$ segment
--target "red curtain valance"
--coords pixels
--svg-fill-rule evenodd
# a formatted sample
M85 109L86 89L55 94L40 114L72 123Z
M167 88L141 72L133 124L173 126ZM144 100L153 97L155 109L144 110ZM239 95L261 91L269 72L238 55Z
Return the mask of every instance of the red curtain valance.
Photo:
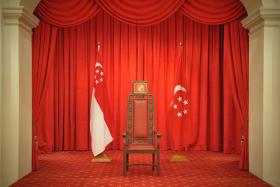
M206 24L221 24L235 20L245 15L246 11L242 4L239 0L183 0L115 0L59 0L41 0L41 1L35 10L35 13L40 19L57 26L62 27L76 26L88 20L97 14L100 7L109 14L120 21L139 26L146 26L158 23L168 18L180 9L183 14L198 22Z
M237 19L245 15L246 11L244 7L240 1L238 0L190 0L186 1L181 8L181 10L184 15L197 22L214 25L219 24L223 24Z
M41 0L34 12L34 14L42 20L56 26L61 27L67 27L79 25L84 22L95 16L98 12L100 7L96 4L95 0Z
M146 26L155 24L160 22L164 20L176 12L183 4L185 0L171 0L173 1L167 0L129 0L97 0L98 5L104 9L107 13L119 20L126 23L134 25L142 26Z

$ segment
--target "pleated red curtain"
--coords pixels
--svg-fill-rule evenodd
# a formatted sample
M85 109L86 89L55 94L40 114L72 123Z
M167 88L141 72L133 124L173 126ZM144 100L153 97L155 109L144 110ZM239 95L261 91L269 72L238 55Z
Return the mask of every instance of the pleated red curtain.
M172 15L184 4L184 0L172 0L174 1L166 0L133 0L135 1L128 0L124 0L120 1L116 0L97 0L97 4L105 11L110 15L119 20L126 23L139 26L146 26L156 24L166 19Z
M53 25L60 27L65 27L76 26L88 20L96 15L101 8L113 17L121 21L132 25L143 26L153 25L159 23L172 15L179 10L186 16L193 20L201 23L214 25L217 24L222 24L233 21L245 15L246 13L245 9L239 0L186 0L188 1L180 0L132 0L124 0L120 1L116 0L55 0L57 1L49 0L41 0L41 1L36 8L35 13L40 19Z
M149 80L151 91L155 97L156 126L162 133L162 149L182 149L185 145L192 149L221 151L238 153L240 149L241 125L235 121L237 116L229 115L229 121L223 121L223 109L235 107L230 94L227 98L222 85L224 81L222 52L223 26L208 26L194 22L179 13L171 17L166 21L150 27L137 27L126 24L114 19L106 13L102 12L94 18L80 26L58 30L56 45L55 56L52 62L52 76L47 86L48 90L44 100L44 104L41 110L44 115L41 119L39 127L39 142L42 150L50 151L57 150L89 150L89 109L91 93L94 78L95 48L98 41L103 45L103 65L106 72L109 91L109 103L114 121L109 127L114 137L112 148L117 149L122 149L121 133L125 130L126 118L126 108L127 96L131 91L131 84L133 80ZM177 80L176 66L184 69L185 74L179 76L186 81L187 88L191 93L190 121L181 127L174 124L168 124L166 118L173 95L173 90ZM182 144L178 148L171 145L167 138L167 130L170 126L181 129ZM181 42L183 46L183 61L177 62L175 57ZM173 134L175 139L178 134ZM224 136L224 132L229 133Z
M248 170L249 165L248 160L248 118L249 120L248 111L248 86L249 80L248 76L249 72L249 59L248 32L244 29L239 21L234 21L224 25L224 65L225 81L229 88L229 92L232 96L235 108L234 113L232 111L224 116L235 115L234 119L239 119L240 124L242 129L241 152L241 158L239 168L244 170Z
M248 124L246 120L248 113L248 68L248 37L246 32L237 20L245 14L244 9L236 8L232 16L226 18L228 7L241 6L240 2L230 0L221 2L217 4L223 13L218 13L216 18L212 17L213 12L209 11L209 22L205 24L207 20L198 20L184 12L179 0L168 8L149 1L122 1L123 5L113 3L107 6L108 1L92 1L88 4L84 1L78 6L78 1L57 1L43 0L36 9L37 15L50 24L43 22L35 29L33 39L33 92L33 108L37 111L33 115L34 134L38 134L39 150L43 152L66 150L90 150L89 122L90 100L94 77L94 66L96 58L96 45L99 41L103 47L103 65L106 72L107 84L110 93L108 98L109 102L108 109L113 117L113 123L108 124L115 141L108 148L122 149L121 133L125 130L127 96L131 91L131 82L135 80L148 80L155 99L155 121L157 128L162 134L162 149L171 149L176 150L187 149L221 151L228 153L237 153L242 152L240 167L245 169L248 162ZM187 121L180 124L171 123L167 120L171 105L174 87L181 79L190 93L190 111ZM206 14L197 7L196 16L200 11L202 18ZM155 16L153 10L162 8L166 11L158 10ZM146 6L148 2L152 3L150 10ZM92 7L83 9L91 12L82 12L82 7ZM150 12L152 17L140 12ZM241 136L243 136L243 144L241 145ZM214 5L209 2L213 11ZM178 61L178 53L182 55ZM68 8L74 9L67 13ZM133 15L135 8L138 13ZM193 1L186 1L184 5ZM125 13L124 9L130 10ZM179 11L175 12L177 6Z
M181 7L181 11L184 15L197 22L207 24L215 25L222 24L233 21L239 18L244 16L246 13L246 11L244 7L239 0L187 0Z
M41 137L45 133L37 130L41 130L44 125L42 125L41 121L44 116L45 111L43 108L45 101L47 92L49 92L49 87L53 72L54 59L55 49L56 51L57 28L45 23L45 22L41 21L38 27L34 30L32 38L32 134L33 132L32 141L32 166L33 170L37 170L38 166L37 149L39 144L38 141L38 137Z
M34 14L42 20L43 20L48 23L59 27L69 27L81 24L87 21L96 15L100 9L98 5L96 4L95 0L41 0L34 12Z

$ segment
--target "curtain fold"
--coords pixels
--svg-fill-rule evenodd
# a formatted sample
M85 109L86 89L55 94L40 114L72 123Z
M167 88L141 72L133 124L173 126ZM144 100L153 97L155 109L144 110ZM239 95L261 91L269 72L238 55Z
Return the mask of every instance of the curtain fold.
M205 0L160 0L124 0L120 1L116 0L60 0L56 1L50 0L41 0L41 1L36 8L34 14L38 16L42 20L56 26L63 27L77 26L95 16L101 8L113 17L121 21L132 25L145 26L153 25L162 22L179 10L186 16L195 21L206 24L223 24L237 19L244 16L246 13L245 9L239 0L211 0L213 1Z
M180 9L183 14L193 20L200 23L215 25L230 22L239 18L245 16L246 12L245 8L239 0L210 0L212 1L206 0L187 0Z
M100 10L98 5L96 4L95 0L55 0L57 1L51 0L41 0L34 12L34 14L42 20L43 20L48 23L59 27L69 27L78 25L83 23L87 21L91 18L95 16L98 12Z
M41 124L40 120L45 111L42 108L47 93L50 88L49 85L51 77L53 71L54 55L56 50L55 45L57 37L57 28L50 25L42 21L41 20L38 27L34 30L32 38L32 134L33 132L32 139L32 169L37 171L38 167L38 160L37 156L38 152L39 137L42 137L42 133L39 132L39 129L41 129Z
M97 0L97 3L102 9L115 18L123 22L134 25L141 26L146 26L156 24L166 19L172 15L181 7L185 0L172 0L174 1L166 0L160 0L162 1L154 0L133 0L135 1L128 0L124 0L120 1L116 0Z
M249 90L248 85L249 81L248 77L249 69L249 57L248 34L246 30L241 25L240 21L234 21L224 25L224 65L227 84L229 85L230 93L232 93L232 96L235 108L235 119L239 119L242 128L241 151L241 158L239 168L243 170L248 170L248 115L248 98ZM234 114L227 114L230 115L234 115Z

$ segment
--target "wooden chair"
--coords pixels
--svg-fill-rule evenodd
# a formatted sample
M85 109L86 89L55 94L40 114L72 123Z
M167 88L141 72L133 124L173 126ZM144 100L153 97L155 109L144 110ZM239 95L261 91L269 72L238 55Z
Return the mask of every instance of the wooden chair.
M158 176L160 172L160 137L160 133L154 131L154 104L153 95L150 94L148 84L146 81L139 81L133 83L133 93L128 96L127 124L125 133L123 133L124 146L123 157L123 175L125 175L128 170L129 166L140 165L145 165L152 166L152 171L156 166ZM145 154L152 154L152 164L132 163L129 162L129 155L134 153Z

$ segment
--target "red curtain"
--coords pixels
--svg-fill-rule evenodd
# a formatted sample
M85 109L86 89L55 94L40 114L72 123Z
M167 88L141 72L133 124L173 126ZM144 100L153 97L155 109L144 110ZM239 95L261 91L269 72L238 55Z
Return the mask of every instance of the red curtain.
M172 15L181 7L185 0L172 0L174 1L166 0L133 0L135 1L128 0L124 0L120 1L116 0L97 0L98 5L102 7L102 9L112 16L121 21L127 23L140 26L146 26L156 24L166 19Z
M73 26L78 25L88 20L93 17L97 14L99 10L99 6L95 3L95 0L41 0L37 7L36 8L34 14L42 20L53 25L55 25L59 27L69 27Z
M45 112L42 108L45 102L46 97L46 93L49 91L50 87L49 87L53 71L53 66L56 40L57 36L57 28L50 25L42 21L41 21L38 27L34 30L33 34L32 45L32 119L33 123L32 124L32 134L33 132L32 141L32 166L33 170L38 170L38 161L37 156L38 152L37 147L38 149L38 137L42 136L41 130L43 126L42 125L42 118Z
M151 1L151 8L141 12L141 6L148 2L136 1L132 3L123 1L123 7L118 5L115 13L109 11L105 1L97 1L104 10L98 11L98 7L94 1L68 1L62 0L58 1L42 0L36 10L38 16L49 23L60 27L54 27L41 21L40 25L35 29L33 37L33 119L34 135L38 134L39 149L43 152L49 152L55 150L90 150L89 121L89 113L91 93L94 77L94 66L96 59L96 45L99 41L103 46L103 64L110 94L108 98L109 102L108 109L113 117L113 123L108 125L114 139L113 143L108 147L115 149L122 149L121 133L125 130L127 96L131 91L131 81L136 80L148 80L155 99L155 123L158 129L162 134L162 149L171 149L176 150L187 149L221 151L228 153L239 153L242 145L242 155L240 167L245 169L248 162L248 125L247 121L248 105L248 49L248 37L246 32L240 25L239 21L232 21L244 16L244 9L240 9L240 2L231 0L216 3L221 13L217 13L215 18L209 15L209 20L198 20L194 17L190 16L185 17L181 12L185 13L183 8L175 13L176 6L180 4L179 0L171 6L169 11L165 5L154 15L152 10L156 9L157 5ZM167 120L173 97L173 90L179 79L190 93L190 111L188 119L182 123L175 124ZM196 16L206 18L206 13L192 1L186 1L184 6L191 2L197 9ZM125 14L122 8L139 9L137 16ZM148 11L154 16L150 17L139 13ZM231 16L224 20L228 11L234 10ZM209 2L204 4L214 9L214 5ZM231 22L223 25L210 25L220 23ZM245 141L240 145L241 135ZM179 143L173 144L175 137ZM177 55L181 53L180 60Z
M246 13L245 9L239 0L188 0L181 6L181 10L183 14L187 16L191 19L201 23L208 24L222 24L233 21L245 15Z
M248 80L249 66L249 56L248 35L247 31L241 25L240 21L234 21L224 25L224 70L226 77L225 81L228 86L227 88L230 89L228 92L232 96L235 108L234 113L230 112L224 116L235 115L234 119L237 119L241 125L242 129L241 150L241 158L239 168L244 170L248 170L248 117L248 86L249 78Z
M186 0L188 1L180 0L132 0L124 0L120 1L116 0L60 0L41 0L41 1L36 8L35 13L41 20L60 27L65 27L76 26L88 20L96 15L100 9L99 6L110 15L119 20L126 23L139 26L145 26L157 24L171 16L178 10L180 9L183 14L198 22L206 24L223 24L237 19L245 15L246 13L245 9L239 0Z
M113 117L113 124L108 124L114 138L111 148L122 149L121 133L125 130L127 96L131 91L131 84L133 80L148 80L155 99L155 121L157 128L162 134L162 149L183 149L183 146L187 146L191 149L220 151L237 153L240 151L241 125L234 115L229 115L227 120L223 120L226 107L234 111L234 101L226 91L232 93L232 90L224 90L223 86L226 73L223 73L223 26L208 26L194 22L178 13L162 23L148 27L138 27L125 24L113 18L104 12L100 12L95 18L79 26L65 29L58 29L55 58L53 60L52 76L48 82L47 93L44 98L44 104L41 108L42 115L40 119L39 132L39 142L42 151L46 145L45 151L60 150L88 150L90 145L89 132L89 110L91 91L93 83L96 44L99 40L103 46L103 65L106 73L109 92L109 107ZM167 121L167 115L173 95L173 90L177 80L177 72L178 66L185 71L180 77L186 80L187 89L191 92L190 121L178 128ZM178 147L174 147L167 138L167 131L170 127L181 129L182 144ZM182 61L176 62L176 56L181 42L183 49Z

